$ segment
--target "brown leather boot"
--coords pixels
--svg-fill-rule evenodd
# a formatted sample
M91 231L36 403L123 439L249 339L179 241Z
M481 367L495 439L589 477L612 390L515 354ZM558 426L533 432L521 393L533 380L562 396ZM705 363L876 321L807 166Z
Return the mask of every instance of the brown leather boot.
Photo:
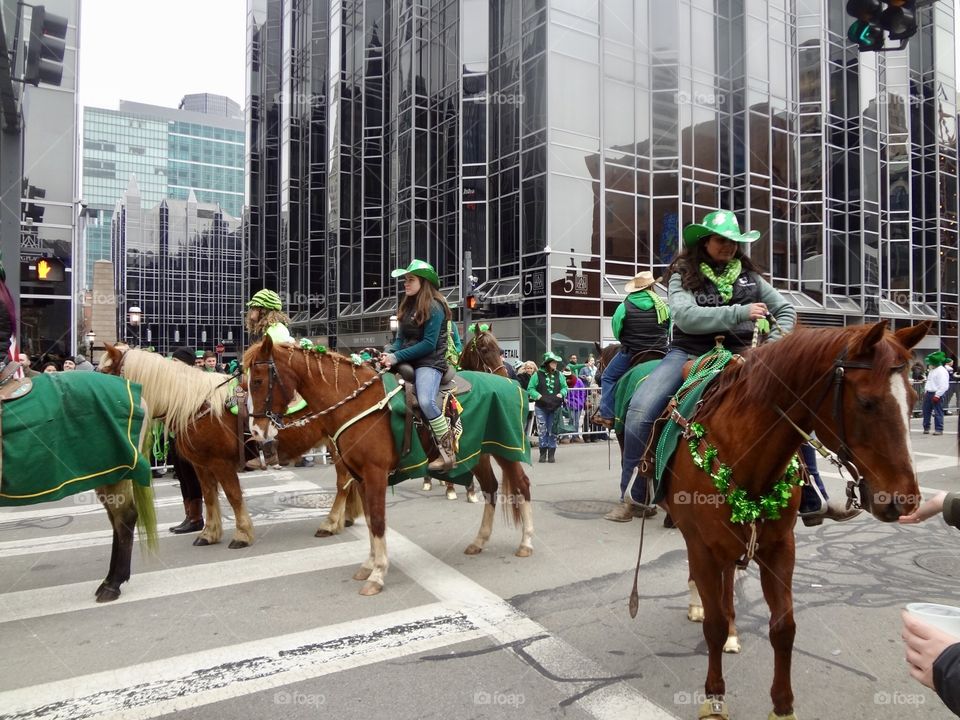
M439 453L439 456L428 464L428 470L432 472L445 472L450 470L456 466L456 459L453 447L453 436L451 431L447 430L441 437L436 439L436 446Z
M180 534L197 532L203 529L204 523L202 513L202 499L193 499L191 500L184 500L185 518L180 524L169 529L171 533Z

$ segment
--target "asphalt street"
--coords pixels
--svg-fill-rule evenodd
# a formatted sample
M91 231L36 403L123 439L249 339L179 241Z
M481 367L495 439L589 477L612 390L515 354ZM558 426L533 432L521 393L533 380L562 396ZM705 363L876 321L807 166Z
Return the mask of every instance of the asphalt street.
M335 477L332 465L245 475L242 479L258 537L251 548L230 551L226 542L202 549L165 529L183 519L178 489L170 476L156 481L162 541L159 556L134 555L134 574L116 603L96 605L92 595L106 571L110 547L106 515L89 493L56 503L0 512L0 718L151 718L171 715L198 720L343 717L428 718L695 718L707 666L701 626L686 620L686 558L680 533L647 521L638 618L631 621L627 608L640 530L639 520L620 525L602 519L617 497L616 444L562 444L555 464L532 465L535 534L533 557L516 558L521 532L497 519L489 545L478 557L462 554L480 526L481 505L446 500L440 487L427 494L412 480L388 493L390 571L382 594L364 599L351 575L367 554L367 531L361 522L333 539L312 536L330 504ZM848 523L797 528L798 556L794 587L797 634L793 671L797 715L802 719L952 718L937 697L907 676L900 636L899 609L912 600L960 604L960 535L940 520L905 528L862 516ZM737 584L737 620L744 651L724 658L729 707L733 718L767 717L773 654L765 637L768 615L754 566ZM948 417L945 436L923 436L915 419L912 445L924 490L957 489L956 417ZM843 494L840 477L824 472L830 493Z

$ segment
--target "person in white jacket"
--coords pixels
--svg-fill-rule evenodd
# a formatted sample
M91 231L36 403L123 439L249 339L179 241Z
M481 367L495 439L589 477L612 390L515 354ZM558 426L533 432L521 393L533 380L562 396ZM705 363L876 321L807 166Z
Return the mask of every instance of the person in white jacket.
M944 415L942 398L949 388L950 374L944 366L948 358L943 351L938 351L927 356L926 362L932 368L927 376L922 407L923 434L930 434L930 422L932 414L934 423L934 435L943 435Z

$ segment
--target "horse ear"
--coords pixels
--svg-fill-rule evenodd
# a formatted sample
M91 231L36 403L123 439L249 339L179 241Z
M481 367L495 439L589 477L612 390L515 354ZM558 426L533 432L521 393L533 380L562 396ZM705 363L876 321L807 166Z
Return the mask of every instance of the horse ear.
M488 332L492 334L493 332L493 323L491 322L486 324L488 325L487 332Z
M261 342L259 353L260 358L266 359L271 356L273 349L273 344L272 337L268 334L266 334Z
M873 349L882 339L887 329L888 320L881 320L871 326L862 336L860 340L853 345L850 357L856 357L860 355L870 353Z
M932 325L931 321L927 320L916 325L900 329L895 332L896 337L906 349L912 349L930 330Z

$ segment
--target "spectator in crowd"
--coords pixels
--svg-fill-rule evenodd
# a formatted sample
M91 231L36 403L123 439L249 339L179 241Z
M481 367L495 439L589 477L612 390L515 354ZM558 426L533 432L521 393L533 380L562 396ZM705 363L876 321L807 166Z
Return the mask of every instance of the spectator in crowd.
M596 366L594 357L591 353L588 357L587 361L580 370L578 374L585 387L589 387L593 384L596 373Z
M72 358L68 357L63 362L62 371L72 371L76 370L76 364Z
M513 380L517 380L517 372L512 362L508 360L505 356L505 352L501 348L500 353L501 361L509 379Z
M194 366L202 369L204 366L204 351L197 350L196 352L195 350Z
M31 368L31 361L28 355L24 353L19 353L18 360L23 369L24 375L28 377L32 377L41 374Z
M943 351L937 351L927 356L926 360L931 369L927 377L923 399L922 414L923 434L930 434L931 416L933 416L934 430L934 435L942 435L944 422L943 417L943 396L949 388L950 375L944 364L949 360Z
M911 377L913 382L923 382L925 379L925 375L924 368L923 364L919 362L915 362L912 367L911 372Z
M58 372L58 368L56 363L52 361L48 361L43 364L41 368L41 372L51 374Z
M83 372L93 372L94 368L92 364L86 359L84 355L80 354L75 356L76 370Z
M532 375L527 389L530 397L535 402L535 414L539 439L539 463L554 463L557 445L557 433L561 417L560 411L568 392L566 382L557 368L562 361L561 357L547 350L544 355L543 364Z
M564 438L564 442L583 443L581 418L586 401L586 392L583 381L569 370L564 370L563 375L568 388L567 401L567 407L572 418L573 432L570 436Z
M517 379L520 383L522 387L527 388L529 384L529 381L532 376L537 370L537 366L535 362L531 361L527 361L522 363L517 371Z
M217 357L215 352L209 350L204 352L203 357L203 366L205 371L210 372L217 372Z

